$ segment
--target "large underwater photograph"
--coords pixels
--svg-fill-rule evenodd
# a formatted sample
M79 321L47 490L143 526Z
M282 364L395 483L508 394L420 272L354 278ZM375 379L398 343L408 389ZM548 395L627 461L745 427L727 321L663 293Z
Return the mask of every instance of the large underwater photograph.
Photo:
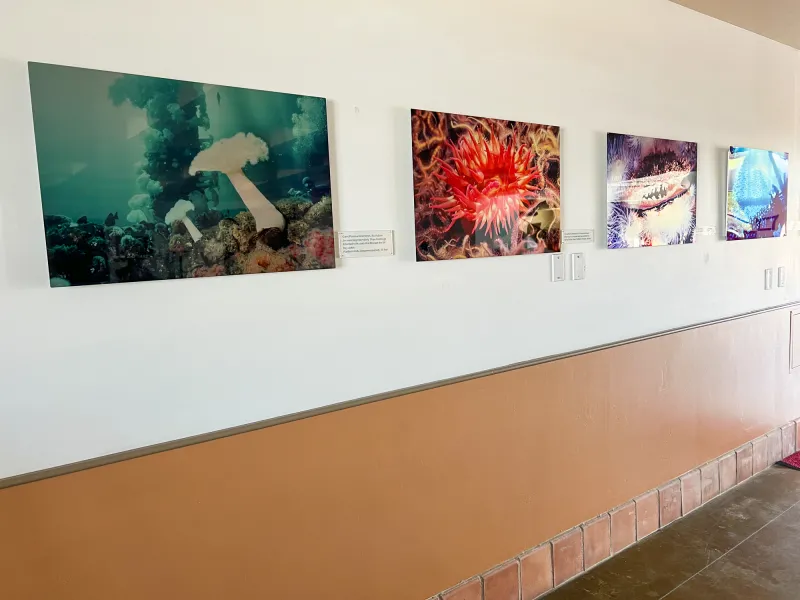
M326 101L320 98L37 63L28 64L50 281L54 287L334 268L335 262Z
M560 149L559 127L420 110L412 110L412 133L417 261L426 261L558 252L561 244Z
M696 225L697 143L610 133L607 137L607 246L611 249L685 244L694 242Z
M737 240L780 237L786 235L788 186L788 154L740 147L730 147L728 157L726 217L727 225L727 241Z

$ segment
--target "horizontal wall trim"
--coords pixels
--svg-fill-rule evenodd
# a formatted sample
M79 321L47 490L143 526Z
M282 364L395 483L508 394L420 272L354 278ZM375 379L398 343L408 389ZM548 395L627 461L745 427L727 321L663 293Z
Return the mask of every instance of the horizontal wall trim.
M511 364L470 374L445 379L373 395L260 421L102 456L0 479L0 490L20 485L125 461L270 427L384 400L502 373L657 338L699 328L751 317L800 305L800 300L783 304L657 332L600 345Z

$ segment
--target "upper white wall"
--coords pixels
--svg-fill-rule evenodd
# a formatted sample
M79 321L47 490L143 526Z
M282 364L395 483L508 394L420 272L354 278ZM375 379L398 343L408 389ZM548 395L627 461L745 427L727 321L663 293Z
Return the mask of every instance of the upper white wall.
M699 145L698 225L723 225L725 149L730 144L790 151L798 167L795 80L799 72L797 51L662 0L494 0L338 0L208 1L32 0L4 3L0 9L0 405L0 478L463 374L777 304L799 298L798 238L731 243L705 238L690 246L611 251L604 249L606 130L698 141ZM329 271L61 289L49 289L26 68L31 60L329 97L337 230L396 229L397 257L350 260ZM596 228L598 245L571 247L587 254L588 280L550 284L548 255L420 264L414 263L410 107L561 125L564 228ZM763 269L783 265L789 268L788 288L763 291ZM791 185L790 219L796 219L798 185Z

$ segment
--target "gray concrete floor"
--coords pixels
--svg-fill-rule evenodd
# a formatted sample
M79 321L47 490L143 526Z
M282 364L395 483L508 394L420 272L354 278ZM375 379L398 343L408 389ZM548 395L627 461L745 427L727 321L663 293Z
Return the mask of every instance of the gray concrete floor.
M701 600L800 600L800 472L776 466L770 468L655 534L546 596L546 600Z

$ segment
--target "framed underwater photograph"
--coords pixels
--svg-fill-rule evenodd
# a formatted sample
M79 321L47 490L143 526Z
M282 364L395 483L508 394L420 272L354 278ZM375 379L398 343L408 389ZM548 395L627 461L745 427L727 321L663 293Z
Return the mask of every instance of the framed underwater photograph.
M789 158L788 153L754 149L741 147L729 147L727 170L726 221L727 241L738 240L781 237L786 235L787 223L788 176Z
M611 249L674 245L693 243L695 239L697 194L697 143L612 133L607 134L607 246Z
M416 244L416 261L429 261L559 252L561 243L560 128L555 126L412 109L412 134Z
M334 242L326 100L321 98L29 62L29 75L50 281L54 287L334 268Z

